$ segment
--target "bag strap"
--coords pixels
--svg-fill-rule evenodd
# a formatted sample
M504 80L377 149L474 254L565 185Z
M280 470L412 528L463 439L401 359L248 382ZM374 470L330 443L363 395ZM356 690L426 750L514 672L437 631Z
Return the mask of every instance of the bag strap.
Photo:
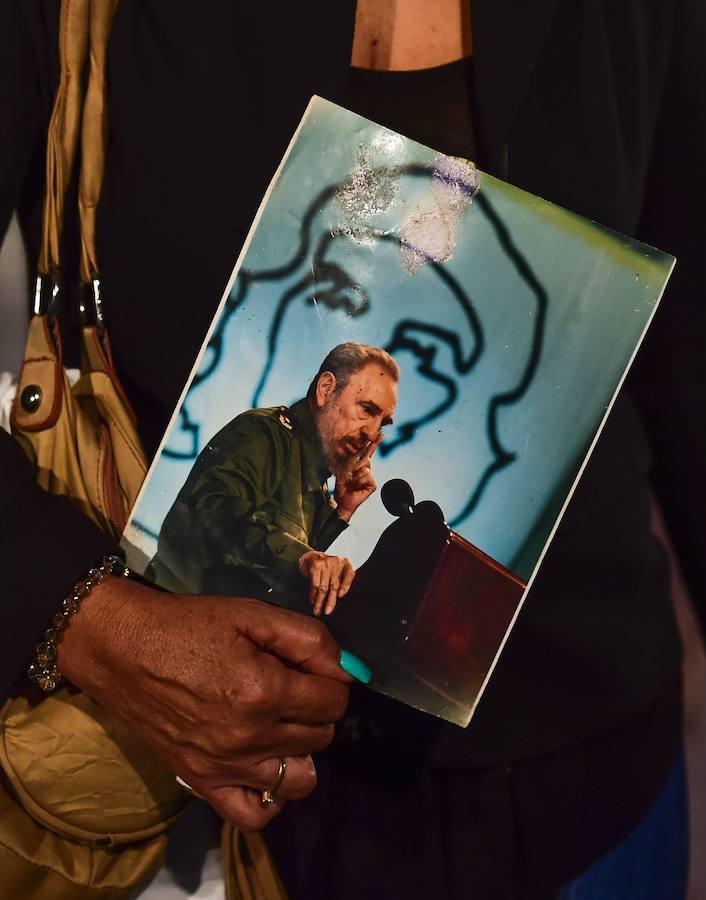
M60 78L48 132L46 167L46 189L43 214L42 242L38 262L38 273L57 280L60 267L60 240L63 227L65 195L74 165L79 133L83 95L82 86L82 77L88 46L89 0L62 0L59 27L59 48Z
M90 284L96 280L99 274L95 243L95 227L97 206L99 201L104 177L107 142L107 108L106 67L107 47L114 16L119 0L91 0L89 34L90 52L89 75L83 112L82 135L82 154L79 187L79 206L81 230L81 250L80 279L83 284Z
M105 66L108 39L118 0L61 0L59 43L60 78L48 132L46 171L46 190L43 214L42 242L38 262L38 273L57 283L61 266L60 245L64 221L66 193L75 164L80 134L81 140L81 165L79 179L79 200L81 243L80 279L83 284L91 284L99 273L95 245L95 217L104 175L107 135ZM84 74L88 59L88 74L84 96Z
M93 367L107 374L117 387L126 410L132 415L113 369L110 347L102 316L95 246L95 215L102 184L107 140L105 85L105 64L108 38L118 0L62 0L59 25L59 52L60 76L47 136L46 191L44 200L42 236L34 301L34 315L30 322L23 364L11 416L13 431L43 431L55 424L61 410L64 381L61 333L56 316L56 300L60 287L60 249L67 191L81 139L82 147L79 180L79 203L81 234L81 281L92 288L92 326L88 322L86 297L81 300L83 358L90 354ZM86 88L84 93L84 75L89 58Z
M237 830L229 823L224 823L221 835L221 847L227 900L288 900L287 895L261 833L245 833Z

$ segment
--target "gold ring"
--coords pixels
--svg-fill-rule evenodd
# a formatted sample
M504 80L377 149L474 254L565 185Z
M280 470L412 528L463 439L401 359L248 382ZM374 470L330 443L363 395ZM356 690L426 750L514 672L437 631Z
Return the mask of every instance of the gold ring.
M268 806L274 803L276 794L281 787L285 777L287 765L285 758L280 758L279 767L275 784L270 789L262 790L262 795L261 802L263 806Z

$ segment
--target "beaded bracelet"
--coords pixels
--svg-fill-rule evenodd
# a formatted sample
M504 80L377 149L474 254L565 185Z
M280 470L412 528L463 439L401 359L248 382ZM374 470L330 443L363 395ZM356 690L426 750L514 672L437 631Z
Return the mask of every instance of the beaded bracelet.
M103 581L106 575L130 576L131 572L120 558L114 555L106 555L98 566L90 569L85 579L77 583L70 594L63 600L59 609L44 632L43 639L35 648L35 655L26 672L30 680L45 692L52 692L64 680L56 664L57 645L70 619L78 610L82 601Z

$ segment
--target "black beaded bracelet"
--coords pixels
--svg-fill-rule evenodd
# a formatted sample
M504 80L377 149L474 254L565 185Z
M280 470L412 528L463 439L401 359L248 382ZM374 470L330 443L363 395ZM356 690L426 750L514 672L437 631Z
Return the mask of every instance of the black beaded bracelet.
M70 619L78 610L83 599L87 597L95 587L101 583L106 575L113 575L129 577L131 573L120 557L113 555L108 555L103 558L98 566L90 569L85 579L77 583L70 594L63 600L59 609L44 632L43 639L35 648L35 655L27 670L28 678L44 692L50 692L56 689L62 681L62 676L56 664L57 644Z

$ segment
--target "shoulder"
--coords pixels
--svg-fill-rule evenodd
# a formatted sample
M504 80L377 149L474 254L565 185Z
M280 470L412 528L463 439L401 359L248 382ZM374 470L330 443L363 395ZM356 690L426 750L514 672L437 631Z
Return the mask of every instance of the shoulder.
M297 430L296 426L290 417L288 407L284 406L266 408L256 408L245 411L232 420L212 439L211 444L219 447L223 447L235 444L242 444L243 441L278 445L287 444L295 437Z
M240 415L233 423L240 421L240 427L252 428L273 431L277 433L286 435L290 438L294 436L297 430L294 422L289 414L289 408L285 406L251 409Z
M249 418L255 420L263 420L269 423L276 423L281 425L284 423L292 424L289 418L289 408L283 405L273 407L252 409L245 412L241 415L241 418Z

